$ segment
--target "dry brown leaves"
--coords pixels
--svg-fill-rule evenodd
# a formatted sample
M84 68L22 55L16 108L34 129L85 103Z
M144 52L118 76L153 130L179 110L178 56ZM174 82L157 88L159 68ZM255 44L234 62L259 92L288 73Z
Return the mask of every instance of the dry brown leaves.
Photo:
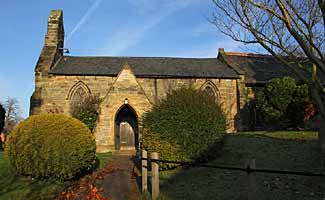
M107 174L113 173L121 169L117 168L112 165L107 164L104 168L99 171L95 172L90 176L88 176L81 178L79 182L76 184L68 188L67 191L61 193L57 200L80 200L78 199L87 200L110 200L109 198L105 197L103 197L100 193L104 191L104 188L97 188L94 184L96 180L103 180Z

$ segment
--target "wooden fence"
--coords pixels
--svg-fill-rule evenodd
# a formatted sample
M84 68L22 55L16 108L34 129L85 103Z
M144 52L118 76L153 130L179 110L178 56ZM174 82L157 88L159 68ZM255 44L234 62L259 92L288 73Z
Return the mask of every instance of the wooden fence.
M170 163L177 164L182 166L201 167L213 168L217 169L226 170L239 171L246 172L246 178L247 184L246 182L247 189L245 193L245 199L254 200L259 199L256 195L257 190L256 189L256 179L254 173L261 173L282 174L293 175L317 177L325 177L325 174L319 173L306 172L296 171L276 170L270 169L260 169L256 168L255 159L249 159L245 162L243 167L224 166L216 165L205 164L192 162L187 162L175 161L163 160L159 159L159 155L155 152L150 154L149 158L146 150L142 150L141 159L142 188L142 192L148 191L148 170L149 162L151 165L151 191L152 199L155 200L159 197L159 163Z

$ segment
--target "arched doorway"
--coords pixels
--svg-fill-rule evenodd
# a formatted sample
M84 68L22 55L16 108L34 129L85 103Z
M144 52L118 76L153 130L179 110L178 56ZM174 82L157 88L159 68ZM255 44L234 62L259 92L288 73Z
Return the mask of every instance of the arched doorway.
M138 146L138 123L137 116L134 110L128 105L123 105L119 110L116 115L115 118L115 146L116 150L135 150Z

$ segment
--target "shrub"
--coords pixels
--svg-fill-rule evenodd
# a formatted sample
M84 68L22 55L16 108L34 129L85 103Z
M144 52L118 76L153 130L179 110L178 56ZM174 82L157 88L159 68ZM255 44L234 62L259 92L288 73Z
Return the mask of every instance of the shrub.
M90 95L82 100L81 102L78 102L72 105L72 116L78 119L82 122L85 123L90 130L93 131L94 128L99 115L98 111L100 102L101 102L100 98L97 96Z
M272 129L295 128L299 126L303 125L304 121L305 113L305 108L310 102L309 94L307 85L296 85L295 80L289 77L285 77L283 78L275 78L269 81L266 85L264 89L256 94L256 100L257 108L263 121L266 126Z
M144 128L142 140L143 148L150 152L158 152L161 159L184 161L207 161L210 157L214 157L221 148L222 140L226 131L226 118L220 107L215 101L215 99L203 91L190 88L182 88L167 94L166 98L155 104L150 112L145 113L142 119L142 124ZM161 168L168 168L173 165L166 164Z
M37 178L53 178L59 180L66 180L71 179L87 170L93 167L96 158L95 154L96 146L94 137L86 126L76 119L60 114L42 114L32 116L22 122L15 128L9 137L5 147L5 151L9 159L10 164L17 173L25 175L30 175Z

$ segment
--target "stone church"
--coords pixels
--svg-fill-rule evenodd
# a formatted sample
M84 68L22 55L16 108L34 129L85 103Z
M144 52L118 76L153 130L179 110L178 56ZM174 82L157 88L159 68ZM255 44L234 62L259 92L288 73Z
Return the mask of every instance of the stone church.
M72 104L89 95L97 95L103 100L100 105L99 116L94 132L98 152L128 149L134 149L138 146L140 134L138 122L142 115L170 91L183 86L193 86L198 89L204 90L215 97L216 101L220 103L227 117L228 132L233 133L246 127L245 117L243 110L250 98L254 98L254 88L262 87L269 79L282 76L291 75L287 70L272 57L267 55L248 54L232 52L226 52L221 48L215 58L138 57L88 57L68 56L64 55L64 36L63 15L61 10L52 10L48 20L48 29L45 38L45 43L35 68L35 89L30 102L30 114L38 114L44 112L53 112L70 114Z

